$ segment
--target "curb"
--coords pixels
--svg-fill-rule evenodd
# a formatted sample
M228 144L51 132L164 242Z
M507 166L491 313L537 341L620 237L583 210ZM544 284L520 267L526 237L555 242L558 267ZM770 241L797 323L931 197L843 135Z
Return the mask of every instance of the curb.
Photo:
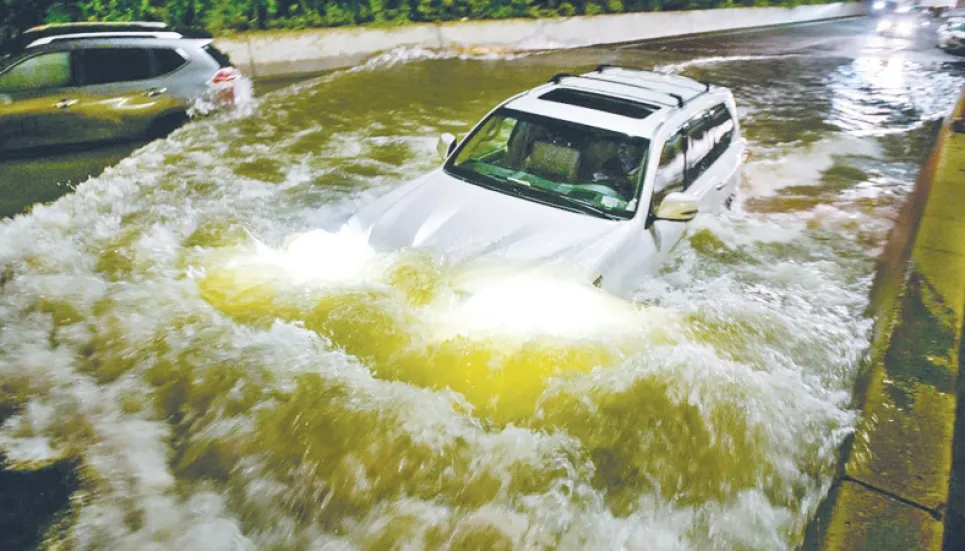
M848 550L942 550L948 505L958 398L958 371L965 302L965 147L965 133L956 133L965 112L965 89L952 114L943 124L932 152L925 165L890 237L872 294L873 306L879 313L867 368L857 381L854 404L863 413L854 435L845 443L836 482L809 529L804 548L827 551Z

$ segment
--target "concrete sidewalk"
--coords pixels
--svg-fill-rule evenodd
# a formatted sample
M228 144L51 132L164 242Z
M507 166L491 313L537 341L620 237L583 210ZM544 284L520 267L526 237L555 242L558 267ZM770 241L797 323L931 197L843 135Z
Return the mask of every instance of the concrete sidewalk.
M807 549L898 551L942 549L947 516L955 520L965 514L965 503L956 487L956 502L948 511L958 397L958 370L965 304L965 123L958 133L956 120L965 116L965 92L942 128L934 151L923 169L903 215L909 219L897 223L890 247L899 268L892 280L884 284L881 316L867 371L861 378L855 397L863 419L845 450L840 476L812 530Z

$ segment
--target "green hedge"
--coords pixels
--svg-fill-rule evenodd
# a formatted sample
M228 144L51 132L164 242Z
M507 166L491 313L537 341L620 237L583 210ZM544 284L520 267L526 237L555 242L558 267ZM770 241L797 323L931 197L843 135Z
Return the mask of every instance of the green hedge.
M470 19L532 18L651 11L660 11L755 6L788 6L826 3L832 0L0 0L0 33L9 36L31 26L43 23L81 21L114 21L137 20L162 21L181 26L209 31L218 34L234 31L257 29L324 27L355 25L389 25L410 22L431 22Z

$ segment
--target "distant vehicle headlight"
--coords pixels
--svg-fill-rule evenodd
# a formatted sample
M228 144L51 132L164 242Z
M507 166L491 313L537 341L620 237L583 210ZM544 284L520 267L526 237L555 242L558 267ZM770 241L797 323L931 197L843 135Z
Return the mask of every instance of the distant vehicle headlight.
M911 6L901 6L895 9L895 13L907 13L911 11Z
M885 1L877 1L872 4L872 9L875 10L880 10L884 9L885 5Z

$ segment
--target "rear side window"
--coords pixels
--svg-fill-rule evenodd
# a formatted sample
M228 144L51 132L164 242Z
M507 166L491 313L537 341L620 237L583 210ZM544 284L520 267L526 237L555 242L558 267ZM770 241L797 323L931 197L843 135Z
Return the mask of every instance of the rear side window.
M0 90L5 92L54 88L68 86L71 82L71 65L69 52L52 52L31 57L19 63L0 75Z
M668 139L662 151L655 177L654 193L655 205L669 192L682 190L684 186L686 150L686 141L684 133L680 131Z
M156 75L158 76L165 75L174 71L186 64L187 60L175 50L163 48L153 49L155 61Z
M81 68L84 84L90 85L135 81L151 78L151 65L149 51L141 48L93 48L81 50Z
M711 129L710 120L704 115L692 121L688 126L687 173L687 186L693 183L706 169L712 161L710 155L714 145L714 135Z
M723 104L717 106L712 110L710 115L711 123L714 130L717 145L729 145L732 140L735 128L735 124L730 112Z
M228 56L209 43L202 47L202 50L212 57L218 63L221 68L228 68L233 66Z

